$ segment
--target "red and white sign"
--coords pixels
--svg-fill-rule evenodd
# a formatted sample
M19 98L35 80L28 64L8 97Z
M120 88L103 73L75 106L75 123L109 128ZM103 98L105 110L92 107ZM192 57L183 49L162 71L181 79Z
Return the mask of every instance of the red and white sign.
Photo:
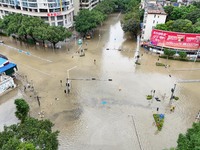
M61 12L55 12L51 13L48 13L47 16L60 16L61 14Z
M198 50L200 47L200 34L189 33L171 32L162 30L158 30L154 29L152 31L150 42L152 45L157 46L171 48L176 49L193 50Z

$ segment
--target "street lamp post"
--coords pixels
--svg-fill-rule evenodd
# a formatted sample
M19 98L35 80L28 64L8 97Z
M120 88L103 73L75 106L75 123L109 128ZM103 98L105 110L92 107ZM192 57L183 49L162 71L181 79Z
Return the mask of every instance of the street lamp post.
M196 57L195 57L194 61L195 63L197 59L199 54L200 54L200 39L198 39L199 45L199 46Z
M197 59L199 54L200 54L200 48L199 48L196 55L194 62L196 62Z
M66 85L66 90L64 90L64 92L69 94L70 93L71 85L71 80L69 78L69 71L76 68L78 66L75 66L67 70L67 74Z
M176 84L174 84L174 88L171 89L171 93L170 102L170 106L174 97L175 87L176 89Z

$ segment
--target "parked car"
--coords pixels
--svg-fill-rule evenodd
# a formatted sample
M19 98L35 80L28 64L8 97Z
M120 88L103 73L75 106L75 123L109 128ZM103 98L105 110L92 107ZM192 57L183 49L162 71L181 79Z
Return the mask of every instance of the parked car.
M86 35L86 39L91 39L91 36L90 35Z

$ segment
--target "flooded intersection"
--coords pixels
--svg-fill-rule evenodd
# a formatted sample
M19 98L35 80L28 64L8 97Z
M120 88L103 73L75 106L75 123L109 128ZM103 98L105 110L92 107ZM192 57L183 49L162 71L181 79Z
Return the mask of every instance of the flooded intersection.
M77 44L73 41L69 42L61 49L55 51L33 47L21 46L10 39L5 39L5 43L13 47L1 45L1 52L18 65L20 75L26 75L27 79L22 78L22 80L28 80L34 87L35 91L19 92L23 94L31 106L31 115L35 117L39 117L37 112L44 111L45 117L51 120L55 125L55 129L60 131L59 139L60 141L60 150L70 149L71 150L94 150L98 149L108 150L112 149L121 150L139 149L152 150L158 150L171 147L176 146L176 141L180 132L185 132L187 128L191 126L200 107L199 98L199 83L179 83L178 81L182 80L199 79L199 69L190 70L193 68L200 68L200 64L192 62L182 62L160 59L159 61L170 65L170 68L156 67L156 63L158 56L149 53L140 47L140 52L141 56L139 61L142 65L135 65L135 55L137 48L137 42L128 35L124 35L120 23L118 14L113 14L103 26L95 31L94 39L84 41L83 47L87 49L84 57L79 57ZM157 128L153 124L153 115L156 111L159 106L159 113L164 113L166 118L163 128L161 132L157 132ZM176 107L174 114L169 111L169 102L171 90L176 82L177 85L175 95L179 96L180 100L173 103ZM161 98L165 95L167 96L160 102L154 101L150 104L146 99L146 95L151 94L151 90L155 90L155 96ZM72 86L70 94L64 93L65 87L65 82L68 75L72 80ZM35 96L40 96L41 106L39 107ZM17 48L29 52L30 54L20 52L12 47ZM90 80L95 77L98 80ZM112 82L107 80L112 78ZM62 80L62 85L59 81ZM182 68L186 70L179 70Z

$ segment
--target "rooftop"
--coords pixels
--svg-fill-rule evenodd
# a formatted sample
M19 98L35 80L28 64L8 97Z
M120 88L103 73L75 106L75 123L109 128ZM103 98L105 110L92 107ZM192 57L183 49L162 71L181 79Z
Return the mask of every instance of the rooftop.
M5 59L0 57L0 68L4 66L5 64L9 63L8 60Z
M161 5L161 4L152 3L148 3L147 6L147 10L148 14L160 14L167 15L164 10L162 6Z

